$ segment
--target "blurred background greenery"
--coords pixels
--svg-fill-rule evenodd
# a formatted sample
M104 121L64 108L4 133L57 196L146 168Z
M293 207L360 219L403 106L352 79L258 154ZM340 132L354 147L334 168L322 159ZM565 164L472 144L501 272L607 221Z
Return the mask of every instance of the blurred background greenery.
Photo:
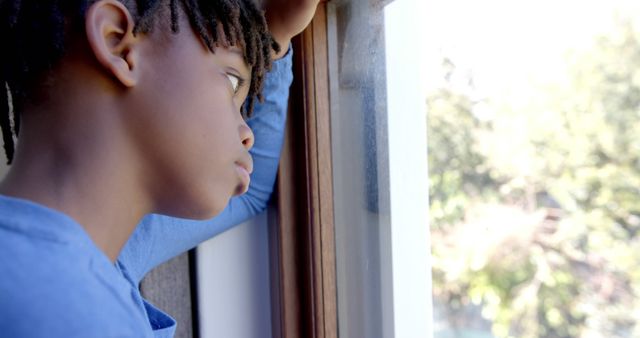
M434 298L436 305L436 337L595 337L640 337L640 159L640 26L636 17L618 13L611 29L591 38L586 48L564 50L563 70L554 74L553 81L532 81L526 94L483 94L472 69L466 67L453 56L443 52L439 65L441 82L430 90L428 100L428 148L430 179L430 219L432 231Z

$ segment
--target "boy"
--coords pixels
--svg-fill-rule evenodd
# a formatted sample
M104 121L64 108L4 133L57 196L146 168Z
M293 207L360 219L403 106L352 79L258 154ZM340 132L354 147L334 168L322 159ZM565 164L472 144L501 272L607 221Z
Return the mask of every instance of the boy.
M263 210L273 185L282 140L288 88L291 80L289 41L309 23L318 0L302 0L291 6L280 0L266 1L267 20L251 0L65 1L0 1L0 40L5 45L0 72L0 81L6 90L0 91L0 118L7 157L14 162L7 176L0 184L0 267L5 274L0 281L0 335L10 337L173 337L175 321L142 299L137 286L142 277L155 266ZM251 113L264 85L264 104L256 104L250 130L241 113ZM21 136L14 157L12 131ZM166 216L194 219L208 219L219 216L209 221L189 221ZM280 58L269 72L271 60Z

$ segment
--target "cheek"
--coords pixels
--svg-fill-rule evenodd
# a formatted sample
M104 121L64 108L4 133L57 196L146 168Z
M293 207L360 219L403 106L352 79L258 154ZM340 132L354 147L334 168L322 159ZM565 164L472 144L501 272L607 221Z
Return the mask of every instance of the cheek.
M165 137L166 145L172 148L166 156L174 156L171 165L176 167L175 175L182 178L184 184L187 189L197 189L204 188L203 194L215 194L209 198L214 198L219 203L226 203L238 183L235 170L235 162L240 154L241 148L238 132L237 122L228 106L222 103L223 98L217 100L211 95L207 97L196 98L176 116L165 127L178 129L177 133L170 132Z
M213 213L205 216L212 217L224 209L235 192L239 181L235 166L236 156L238 155L237 148L232 141L234 136L229 127L223 128L223 124L217 124L203 131L202 138L195 135L184 136L192 139L182 145L199 150L184 154L180 159L183 165L176 175L182 178L179 184L188 196L185 200L189 200L195 205L200 205L202 210ZM219 123L221 119L216 119ZM214 113L222 113L218 111Z
M155 153L149 164L159 175L155 181L163 186L163 197L170 199L169 204L178 205L178 210L186 210L190 212L176 216L201 219L211 217L223 210L234 193L239 182L234 164L237 159L238 147L234 141L233 128L224 125L224 118L216 118L206 122L198 121L194 113L158 128L163 130L152 146L148 153ZM209 111L208 115L219 116L225 113L214 108ZM181 131L177 133L167 132L166 127Z
M225 118L229 100L226 96L226 87L218 81L214 81L207 77L194 75L190 77L180 74L172 81L170 86L166 86L167 82L158 86L157 90L153 91L155 98L150 102L153 106L151 110L155 116L150 116L151 119L163 119L167 129L172 129L177 133L173 137L182 137L208 139L212 133L218 133L221 127L230 128Z

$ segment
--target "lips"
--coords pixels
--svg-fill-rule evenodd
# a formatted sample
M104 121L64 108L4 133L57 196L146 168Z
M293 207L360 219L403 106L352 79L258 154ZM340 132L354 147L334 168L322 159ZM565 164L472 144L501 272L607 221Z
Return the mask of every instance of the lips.
M253 163L251 159L249 157L249 160L245 162L244 161L240 161L236 162L236 165L240 167L246 171L249 175L253 172Z
M252 166L244 163L236 163L236 170L241 180L241 184L237 187L236 191L236 195L240 195L246 193L249 187L250 181L250 175L252 171Z

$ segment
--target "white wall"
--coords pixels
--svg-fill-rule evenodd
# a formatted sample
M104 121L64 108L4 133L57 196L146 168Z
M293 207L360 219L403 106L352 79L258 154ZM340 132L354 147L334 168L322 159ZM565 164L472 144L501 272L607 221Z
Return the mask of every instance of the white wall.
M271 312L270 297L268 232L266 212L253 220L238 226L200 245L197 250L198 289L201 337L206 338L232 337L237 338L266 338L271 336Z

